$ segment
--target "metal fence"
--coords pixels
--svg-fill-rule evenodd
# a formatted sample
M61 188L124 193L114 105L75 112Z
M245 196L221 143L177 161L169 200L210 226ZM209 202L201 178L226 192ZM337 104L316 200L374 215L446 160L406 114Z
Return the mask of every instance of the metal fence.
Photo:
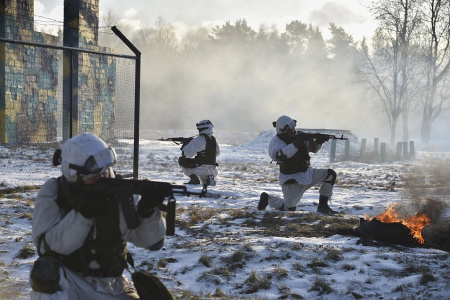
M116 149L120 162L117 166L119 172L137 178L139 130L139 110L140 52L114 27L115 32L132 50L137 56L123 55L99 51L34 43L0 38L0 189L28 186L38 186L50 177L60 176L59 168L52 167L52 155L61 142L80 133L91 132L99 136Z

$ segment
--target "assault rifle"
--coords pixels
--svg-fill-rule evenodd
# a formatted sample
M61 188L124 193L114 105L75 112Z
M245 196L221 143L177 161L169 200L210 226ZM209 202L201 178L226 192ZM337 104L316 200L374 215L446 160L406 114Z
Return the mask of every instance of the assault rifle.
M325 138L337 140L348 140L348 138L344 138L343 134L339 137L338 137L334 135L319 133L309 133L302 131L296 131L295 137L299 139L306 140L310 139ZM275 121L273 122L272 123L273 127L276 127L276 121Z
M318 133L309 133L301 131L297 131L295 137L299 139L306 140L311 139L315 139L319 138L320 139L325 138L337 140L348 140L348 138L345 138L342 134L340 137L338 136L328 134Z
M191 137L187 137L189 138L180 137L166 138L157 139L160 141L172 141L176 144L179 145L183 145L183 146L190 142L195 136Z
M117 197L122 208L124 217L128 228L133 229L140 225L137 212L137 202L134 195L148 196L155 195L163 196L165 198L159 197L155 197L156 200L148 208L157 208L166 209L167 235L174 235L175 229L175 207L176 201L174 195L195 196L209 198L220 198L219 194L207 192L206 184L200 192L188 191L186 186L182 185L173 185L167 182L162 182L146 180L136 180L117 178L100 178L95 183L91 184L76 185L74 190L84 193L100 193ZM163 202L168 197L168 202L165 208Z

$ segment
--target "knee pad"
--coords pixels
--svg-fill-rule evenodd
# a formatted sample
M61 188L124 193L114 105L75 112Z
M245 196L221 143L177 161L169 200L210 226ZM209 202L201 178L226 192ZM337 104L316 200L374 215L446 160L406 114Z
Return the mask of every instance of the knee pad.
M326 180L323 182L331 183L329 184L334 185L336 180L337 174L333 169L329 169L327 170L328 174L328 175L326 179L330 178L331 175L331 179L330 180Z

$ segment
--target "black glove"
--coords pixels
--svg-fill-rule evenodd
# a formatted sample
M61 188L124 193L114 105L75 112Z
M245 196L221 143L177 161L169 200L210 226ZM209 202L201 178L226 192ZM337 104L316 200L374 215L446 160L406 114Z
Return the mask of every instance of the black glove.
M94 193L88 196L90 197L85 197L80 200L81 202L77 212L81 213L85 218L94 218L103 214L107 212L109 208L111 201L112 201L107 195L98 193Z
M142 218L149 218L153 213L155 208L156 208L162 204L165 198L165 196L157 190L152 189L152 190L143 191L141 194L141 199L138 203L137 211L138 215Z
M315 139L316 143L320 144L324 144L323 143L328 141L331 138L326 135L320 135L319 137Z

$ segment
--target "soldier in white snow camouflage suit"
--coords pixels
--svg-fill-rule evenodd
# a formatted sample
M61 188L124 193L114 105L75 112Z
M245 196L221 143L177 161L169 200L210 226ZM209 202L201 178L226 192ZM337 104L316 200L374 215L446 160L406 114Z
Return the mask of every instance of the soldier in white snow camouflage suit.
M93 134L85 133L72 138L64 142L60 154L62 177L49 179L41 188L36 198L32 223L32 238L43 261L36 261L30 276L30 282L33 288L31 300L41 299L67 300L80 299L84 300L129 299L139 299L132 282L125 277L123 272L127 265L127 255L126 245L129 241L138 247L150 250L158 250L163 246L166 230L166 223L158 208L137 210L140 224L134 229L127 229L122 209L118 201L114 201L101 194L87 195L82 199L74 199L71 189L67 188L71 183L84 184L94 184L99 177L116 177L112 168L116 161L116 154L105 142ZM147 199L142 197L141 201L160 196L147 195Z
M326 136L314 139L300 139L296 134L296 120L284 115L276 120L276 129L277 135L273 137L269 145L269 156L280 165L280 169L279 182L282 187L283 199L268 194L264 192L260 195L260 199L258 205L258 210L264 210L268 205L274 209L294 211L305 191L317 184L321 184L319 202L317 211L326 214L333 214L337 213L329 207L328 201L332 195L333 188L336 178L336 172L331 169L315 169L310 166L310 152L315 153L321 149L322 144L329 140Z
M213 135L213 124L208 120L203 120L195 124L199 132L199 135L186 144L182 146L182 157L180 157L179 162L181 168L184 174L190 177L188 184L200 184L213 186L217 185L215 179L218 175L216 157L220 155L220 148L218 143Z

